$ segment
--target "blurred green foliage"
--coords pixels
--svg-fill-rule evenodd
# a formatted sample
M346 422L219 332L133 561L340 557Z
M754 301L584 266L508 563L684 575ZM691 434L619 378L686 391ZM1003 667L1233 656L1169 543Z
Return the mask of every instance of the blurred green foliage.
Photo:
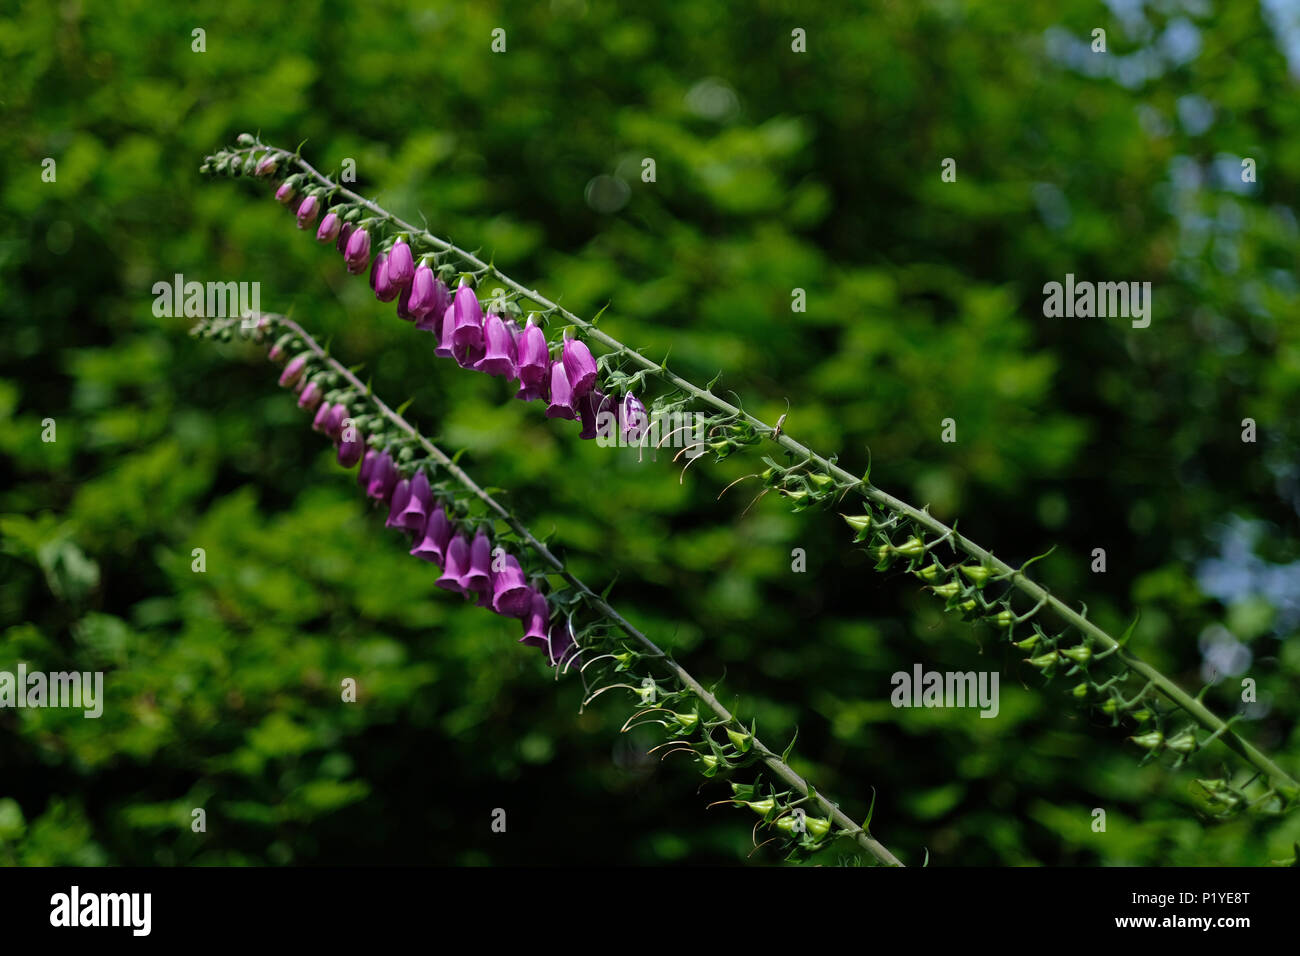
M193 4L17 2L0 20L3 223L0 227L0 669L105 669L108 703L97 721L63 709L0 711L0 863L733 862L748 858L750 815L705 805L727 793L681 764L646 756L653 733L618 734L631 706L608 693L580 715L581 687L514 643L517 627L449 599L381 527L258 355L189 340L186 319L155 317L151 285L172 278L260 282L263 308L292 312L415 419L492 485L598 589L612 580L616 605L782 745L799 728L796 766L860 817L876 792L874 832L907 862L940 864L1258 864L1290 856L1300 817L1216 823L1197 817L1193 778L1218 775L1222 752L1177 775L1151 763L985 633L947 619L910 579L875 574L834 515L795 515L728 484L756 467L754 457L691 468L595 448L488 379L449 367L261 191L198 176L201 156L249 129L328 170L353 157L365 193L494 260L583 316L612 302L601 327L686 374L736 390L750 409L809 444L872 476L1012 561L1057 548L1037 569L1045 583L1118 630L1141 608L1134 647L1192 688L1201 684L1207 634L1247 646L1261 697L1243 731L1295 773L1300 755L1300 644L1294 569L1300 557L1300 329L1297 325L1300 31L1282 4L911 3L399 4L205 2ZM918 662L939 670L999 669L1002 712L892 709L889 676ZM1153 281L1154 321L1042 318L1042 285L1070 273L1098 281ZM1238 677L1208 691L1221 714L1237 710ZM359 681L359 703L339 702L342 678ZM207 833L190 831L191 808L207 809ZM791 549L806 548L808 572L791 573ZM1089 573L1095 547L1107 549L1107 573ZM957 443L938 440L945 417L958 421ZM1088 49L1095 27L1107 29L1107 53ZM507 834L489 830L496 807L508 811ZM940 181L943 158L957 159L957 182ZM1245 417L1258 422L1258 443L1240 441ZM1092 808L1107 809L1107 832L1092 832ZM506 29L507 52L490 51L492 29ZM1240 181L1244 157L1257 163L1258 183ZM791 52L793 28L806 30L807 53ZM807 291L807 312L790 312L794 288Z

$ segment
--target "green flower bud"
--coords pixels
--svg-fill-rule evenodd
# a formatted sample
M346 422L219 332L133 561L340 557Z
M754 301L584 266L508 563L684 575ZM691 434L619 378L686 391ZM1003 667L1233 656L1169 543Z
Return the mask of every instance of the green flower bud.
M1005 628L1010 628L1014 622L1015 616L1009 611L1004 609L994 616L991 621L998 627Z
M1082 644L1071 648L1063 649L1060 653L1079 664L1083 664L1088 662L1092 655L1091 647L1086 644Z
M1060 658L1058 652L1054 650L1037 657L1029 658L1027 662L1033 666L1038 668L1044 670L1057 664Z
M1161 746L1164 741L1164 735L1159 730L1129 738L1140 747L1149 751L1153 751Z
M1075 686L1071 692L1075 698L1080 699L1087 697L1090 691L1090 685L1085 681Z
M240 147L246 147L254 145L256 141L252 135L247 133L240 133L236 141Z
M1140 723L1148 721L1152 718L1153 714L1149 709L1143 708L1136 711L1131 715L1134 720Z
M1039 635L1035 634L1021 641L1013 642L1013 646L1023 651L1031 651L1037 645L1040 640Z
M805 830L816 839L820 839L827 835L831 828L831 821L827 819L818 817L805 817Z
M940 585L933 586L929 589L944 599L949 599L958 595L961 591L961 587L956 581L950 581Z
M918 570L916 573L925 580L931 582L936 580L944 573L944 569L935 562Z
M1170 738L1166 742L1166 746L1176 752L1185 754L1193 752L1198 749L1199 745L1195 733L1190 730L1186 730Z
M760 801L742 801L745 805L749 807L760 816L764 817L772 811L775 806L775 801L771 796Z
M1100 708L1102 712L1111 715L1115 714L1118 710L1118 702L1114 697L1110 697L1102 704Z
M735 731L727 727L726 732L733 745L742 753L748 752L752 744L752 735Z
M925 548L924 543L920 538L913 536L908 539L895 550L908 557L918 556L925 553Z
M982 566L971 566L963 565L958 568L969 580L977 586L982 586L988 579L991 575L991 570Z

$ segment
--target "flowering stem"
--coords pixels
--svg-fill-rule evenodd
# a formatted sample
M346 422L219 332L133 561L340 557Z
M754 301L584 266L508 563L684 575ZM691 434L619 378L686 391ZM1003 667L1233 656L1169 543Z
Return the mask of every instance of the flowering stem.
M1100 655L1114 655L1128 669L1142 677L1211 734L1206 743L1218 739L1287 793L1288 803L1300 796L1300 783L1242 737L1212 711L1153 666L1122 646L1121 642L1026 575L922 509L917 508L843 469L834 461L816 453L783 431L783 420L774 427L714 394L709 388L701 388L631 348L541 294L518 283L490 263L424 229L407 222L316 170L299 155L260 144L229 152L269 156L291 164L335 195L342 197L441 252L457 256L475 273L491 276L512 291L585 331L587 337L676 389L764 436L809 465L814 465L845 491L855 490L886 511L904 518L978 562L999 580L1007 583L1034 602L1034 609L1025 619L1044 607L1051 608L1062 620L1098 644ZM642 643L650 643L606 605L602 610ZM534 539L529 542L552 564L559 563ZM480 492L476 492L508 521L509 517ZM721 716L725 712L714 702L710 704ZM786 779L793 785L803 785L796 777ZM700 699L710 700L700 687Z
M904 865L888 849L832 802L810 786L786 761L741 724L715 696L599 595L569 571L561 560L492 496L482 488L444 452L380 399L347 368L324 349L296 321L272 312L242 318L210 321L205 327L211 331L263 322L280 326L293 332L316 358L367 398L379 413L398 429L420 444L427 454L467 490L480 500L547 564L586 600L587 604L616 625L674 676L694 696L704 703L724 725L750 736L752 749L773 774L807 798L813 799L841 829L838 835L851 837L878 862L894 866Z

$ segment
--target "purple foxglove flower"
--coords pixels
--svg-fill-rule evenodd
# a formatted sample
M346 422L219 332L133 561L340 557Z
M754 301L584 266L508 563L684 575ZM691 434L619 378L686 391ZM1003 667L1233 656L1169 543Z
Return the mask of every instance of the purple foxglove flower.
M443 508L433 505L424 528L422 539L411 549L410 554L440 566L444 563L446 550L452 536L454 529Z
M546 339L543 330L530 318L520 336L518 347L518 377L523 386L539 386L547 383L550 361Z
M499 614L515 617L522 617L527 613L529 600L532 592L528 586L518 560L512 555L506 554L502 560L503 568L492 573L492 608Z
M599 388L590 391L578 400L578 409L582 425L579 437L583 439L593 439L597 437L598 431L598 409L603 404L606 396Z
M299 395L297 403L299 407L310 411L315 409L321 405L323 394L319 384L314 381L310 381L303 389Z
M328 417L325 421L323 430L328 436L336 441L340 439L344 421L348 416L348 411L344 405L337 403L330 408Z
M333 408L328 402L321 402L317 409L312 422L312 429L319 432L326 432L326 425Z
M388 256L384 253L380 253L374 259L370 274L370 281L371 287L378 299L385 302L391 301L396 298L400 290L390 282L387 267Z
M400 518L411 498L411 483L409 479L402 478L393 488L389 514L384 526L391 528L403 528Z
M357 227L352 223L344 222L340 227L336 242L335 240L336 250L341 254L345 254L349 240Z
M574 404L571 386L568 380L564 364L560 361L552 362L550 386L550 402L546 411L546 417L574 420L578 418L578 414Z
M351 431L351 435L345 434L339 443L338 452L338 463L346 468L350 468L360 461L366 449L364 438L353 428L344 431Z
M474 292L468 285L462 284L456 291L453 301L454 312L453 345L469 348L483 348L482 308Z
M415 271L411 283L405 287L399 299L398 312L399 317L410 320L417 320L424 317L433 306L435 277L431 269L422 263Z
M422 315L417 313L416 329L433 332L441 338L444 317L452 302L451 291L442 279L434 275L430 268L429 274L432 279L431 295L427 301L425 310ZM420 284L420 269L417 270L413 285ZM414 306L411 312L416 312ZM436 348L434 354L439 354Z
M340 233L342 224L337 214L329 211L322 219L316 234L317 242L326 243L336 241Z
M563 343L562 359L567 377L572 389L574 398L581 398L592 388L597 377L597 370L594 358L585 343L576 339L568 339Z
M543 648L547 648L549 644L547 630L550 613L549 605L544 596L534 589L530 589L527 610L523 617L524 635L519 642L528 646Z
M537 386L523 386L516 394L514 398L525 401L533 401L539 399L548 400L548 390L543 386L539 385Z
M445 550L444 572L435 583L438 587L459 593L465 593L466 589L463 579L464 573L468 568L470 557L470 544L463 534L456 534L449 542Z
M485 355L473 366L477 370L492 375L513 379L516 374L515 345L509 330L502 318L497 313L489 313L485 325Z
M420 532L424 529L429 511L432 506L432 498L430 486L424 471L418 470L411 480L409 501L398 517L398 525L410 531Z
M398 239L388 253L388 279L399 290L411 283L414 277L414 264L410 247L403 239Z
M262 157L257 163L253 174L258 177L263 177L271 175L277 169L278 161L274 155L268 154Z
M476 535L471 545L469 565L463 577L463 583L467 591L474 591L481 595L490 594L491 582L491 541L481 529Z
M598 389L594 389L592 394L600 397L593 399L593 406L595 410L595 437L605 443L612 445L616 445L619 429L619 412L620 404L614 396L605 394Z
M364 229L354 229L347 241L344 254L347 271L357 276L365 271L370 262L370 249L371 243L369 233Z
M454 357L453 334L455 318L454 313L454 305L449 304L444 311L439 332L439 342L434 351L435 356L444 357Z
M551 627L548 636L548 656L552 666L560 666L576 653L577 649L574 643L567 620L562 617L556 620Z
M320 204L318 198L314 195L309 195L302 201L297 210L297 220L298 228L302 229L306 229L308 225L314 222L319 212Z
M268 350L268 360L278 363L284 359L286 354L283 347L277 342L272 344Z
M286 182L281 185L277 190L275 194L276 200L282 204L287 205L295 198L295 191L293 186Z
M369 482L376 462L378 461L380 453L373 449L367 449L362 460L361 466L358 472L357 481L358 485L368 493Z
M387 452L381 452L377 457L371 469L367 486L367 495L372 499L386 501L394 494L394 490L400 476L393 460Z
M624 395L620 416L624 436L628 441L639 443L649 424L648 416L644 404L634 395L630 393Z
M289 387L297 384L302 377L307 363L307 354L303 353L295 357L286 365L279 378L279 385L283 387Z

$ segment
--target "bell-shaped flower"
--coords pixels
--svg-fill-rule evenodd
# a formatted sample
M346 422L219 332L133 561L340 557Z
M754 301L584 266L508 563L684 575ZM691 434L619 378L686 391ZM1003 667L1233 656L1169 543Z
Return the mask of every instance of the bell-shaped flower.
M400 518L411 498L411 483L409 479L402 478L395 485L392 492L389 514L385 522L385 526L391 528L403 528Z
M321 221L316 234L317 241L325 243L337 241L342 225L341 220L335 212L327 212Z
M479 530L471 545L469 565L463 578L464 585L467 590L476 592L481 595L490 594L491 582L491 542L484 530Z
M398 518L399 525L413 532L421 532L426 524L428 513L432 506L432 496L428 479L423 470L417 470L411 480L409 501Z
M374 258L370 276L371 287L378 299L385 302L391 301L398 296L400 289L391 282L387 268L388 258L387 254L381 253Z
M427 264L422 263L415 269L410 285L405 288L399 297L398 316L405 319L420 320L435 307L435 284L437 280L432 270Z
M297 208L297 224L299 229L305 229L315 221L320 209L320 203L318 197L314 195L308 195Z
M433 505L426 521L422 536L418 536L419 540L410 551L411 555L440 566L444 565L446 550L454 530L442 507Z
M323 392L318 382L313 380L307 383L299 394L297 403L299 407L310 411L315 409L321 404L323 396Z
M516 360L514 339L501 316L495 313L489 313L485 325L485 355L473 366L477 370L491 375L513 379L516 374Z
M549 418L558 418L576 420L578 415L570 383L567 377L564 363L560 361L552 362L551 371L549 404L545 414Z
M338 236L335 243L337 251L341 254L346 254L347 246L356 229L355 224L348 222L344 222L340 227Z
M539 386L547 384L547 377L550 370L550 362L547 342L543 331L530 317L521 334L518 345L517 373L522 386Z
M290 387L295 385L302 379L307 363L308 354L302 353L290 360L283 370L277 383L283 387Z
M289 183L285 181L277 190L275 194L275 199L282 204L287 205L292 202L296 194L294 187Z
M498 613L506 616L521 617L528 612L527 605L531 592L517 558L507 553L501 560L502 569L492 572L492 608Z
M335 441L340 440L343 424L348 416L348 411L344 405L337 403L330 407L329 414L324 423L323 432Z
M398 239L388 253L388 279L396 289L400 289L410 284L414 277L415 270L410 246L403 239Z
M366 448L364 437L360 435L359 431L355 427L344 430L344 434L339 443L337 457L339 464L347 468L354 466L361 460Z
M483 348L482 308L476 295L468 285L462 284L457 290L453 299L454 314L453 337L453 345L469 348Z
M464 574L468 569L470 557L470 544L463 534L456 534L449 542L446 547L443 573L435 583L438 587L458 593L465 593Z
M383 451L377 455L369 474L367 486L367 495L374 500L388 501L392 495L400 477L394 461L387 451Z
M326 402L321 402L318 407L312 422L312 430L319 432L326 432L326 427L329 417L333 410L333 406Z
M534 589L530 589L528 600L527 610L522 619L524 628L524 634L519 643L534 647L547 648L549 643L548 636L548 625L550 613L549 605L544 596Z
M576 339L568 339L563 343L562 358L568 380L575 398L582 398L593 386L597 377L597 369L595 361L586 343Z
M360 228L353 231L347 241L344 254L347 271L352 274L359 275L363 273L370 264L370 256L371 240L367 230Z

